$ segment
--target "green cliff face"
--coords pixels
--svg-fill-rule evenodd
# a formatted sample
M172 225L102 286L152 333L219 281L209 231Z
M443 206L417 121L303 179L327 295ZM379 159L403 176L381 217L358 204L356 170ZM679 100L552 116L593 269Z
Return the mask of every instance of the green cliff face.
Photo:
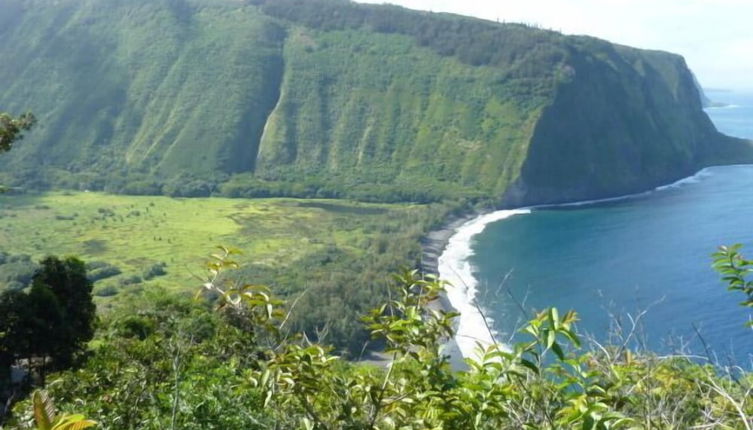
M212 1L206 0L57 0L0 0L0 83L0 108L15 112L33 110L41 124L14 152L1 159L6 182L29 186L49 184L130 192L164 192L173 184L198 183L202 193L220 190L230 195L276 194L347 196L388 200L404 199L429 200L450 197L487 197L511 205L600 197L644 189L687 174L706 164L747 161L750 157L748 146L719 135L701 109L698 93L682 58L669 54L635 50L592 39L571 37L518 25L503 25L448 15L413 12L396 7L359 5L337 0Z
M615 45L589 38L583 38L574 42L569 64L572 70L570 81L560 85L552 102L544 111L536 126L520 176L504 195L503 204L507 206L556 203L604 198L640 192L691 175L703 167L711 165L752 162L750 142L725 136L717 132L703 109L696 84L682 57L662 52L643 51Z
M42 165L78 172L102 172L139 170L171 176L182 170L204 175L214 172L231 173L253 169L257 144L268 114L274 106L282 73L281 51L285 33L282 27L265 18L253 8L234 9L236 2L208 2L200 9L175 1L26 1L17 3L2 0L0 8L14 10L16 14L2 30L0 78L5 85L0 96L0 105L7 110L31 109L40 117L40 127L9 163L32 167Z

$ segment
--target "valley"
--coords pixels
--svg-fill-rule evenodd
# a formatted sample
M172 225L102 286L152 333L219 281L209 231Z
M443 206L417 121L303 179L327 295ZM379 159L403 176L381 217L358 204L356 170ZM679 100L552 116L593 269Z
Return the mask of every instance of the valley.
M417 264L421 257L419 239L427 230L442 219L447 210L445 205L372 204L341 200L190 198L173 198L161 196L128 196L91 192L64 191L22 196L0 195L0 251L8 252L7 264L0 264L0 289L25 287L34 270L34 262L49 254L78 256L88 263L91 278L96 279L94 294L102 312L126 303L150 291L193 296L201 287L205 264L218 245L241 251L234 259L241 265L235 276L244 281L270 285L278 296L293 297L309 290L300 305L301 313L293 315L293 322L308 331L331 323L334 343L358 351L366 339L361 327L350 324L361 313L386 296L386 278L407 263Z
M752 428L753 376L744 362L751 344L744 318L753 304L748 213L753 170L740 164L753 163L749 100L741 96L715 113L683 55L628 46L586 35L568 35L541 26L337 0L0 0L0 301L0 428L39 429L303 429L307 430ZM677 305L647 319L662 339L668 329L716 338L702 345L706 355L690 354L685 341L669 346L645 341L637 320L627 314L632 330L592 297L613 286L616 313L629 311L631 287L638 282L649 293L667 293ZM560 208L556 205L626 196L630 199ZM703 316L715 327L703 331L695 323ZM714 350L730 352L724 362Z

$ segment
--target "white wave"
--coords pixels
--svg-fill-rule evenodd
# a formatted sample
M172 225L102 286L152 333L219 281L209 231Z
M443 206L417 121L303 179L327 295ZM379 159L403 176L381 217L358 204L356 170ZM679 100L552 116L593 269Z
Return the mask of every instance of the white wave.
M517 215L530 213L530 209L518 209L514 210L502 210L480 216L467 222L458 228L453 236L449 239L447 247L438 259L438 269L440 278L446 281L450 284L447 289L446 296L452 307L461 314L458 320L454 342L448 345L450 355L456 357L458 353L465 358L477 358L478 346L487 347L497 342L494 337L490 319L485 319L475 301L477 282L473 275L473 269L469 260L473 253L471 242L473 237L483 232L488 224Z
M662 191L670 189L678 188L684 185L690 184L694 184L699 182L703 179L711 176L712 172L708 168L704 168L698 172L694 175L686 178L681 179L673 183L667 185L656 187L654 191Z
M653 193L681 187L685 185L698 183L703 179L712 176L711 167L707 167L699 171L695 174L681 179L669 184L660 186L648 191L607 198L565 203L536 205L525 208L526 209L557 208L555 207L575 207L603 203L613 202L643 197L653 194Z
M703 109L705 110L709 110L714 109L714 110L721 109L733 109L742 107L740 105L732 104L723 104L725 105L714 106L710 106Z

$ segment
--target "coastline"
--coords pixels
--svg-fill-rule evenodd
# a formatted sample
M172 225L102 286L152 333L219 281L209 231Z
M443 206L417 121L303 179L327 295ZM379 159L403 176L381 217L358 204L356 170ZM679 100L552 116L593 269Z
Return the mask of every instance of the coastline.
M492 326L493 321L485 316L481 305L475 301L478 282L473 275L473 267L468 260L473 255L472 238L486 230L487 225L513 216L529 214L531 210L527 208L503 210L486 213L467 221L455 229L455 233L448 239L444 250L438 259L438 272L440 279L449 283L443 296L451 309L460 313L456 321L455 336L445 346L445 352L449 355L452 365L457 368L463 365L463 358L480 359L480 353L492 345L499 344ZM506 345L502 344L502 349L508 349Z
M473 270L467 259L474 254L471 246L473 237L483 232L488 224L516 215L527 214L536 209L560 207L574 207L593 204L613 202L643 197L655 192L674 188L690 183L694 183L711 174L707 171L714 166L709 166L698 171L692 175L643 192L615 197L550 205L535 205L513 209L507 209L467 215L450 219L444 226L427 234L422 241L423 255L421 269L426 273L437 274L441 279L450 283L441 299L442 309L460 312L461 316L456 321L455 336L447 342L445 351L449 356L453 367L460 368L464 366L463 358L477 358L478 345L485 347L497 343L491 325L491 319L485 318L483 311L475 301L477 281L473 276Z
M427 274L439 274L439 258L444 252L452 236L456 234L458 228L470 221L488 212L474 212L463 215L450 217L440 228L431 231L424 236L421 241L422 252L421 271Z

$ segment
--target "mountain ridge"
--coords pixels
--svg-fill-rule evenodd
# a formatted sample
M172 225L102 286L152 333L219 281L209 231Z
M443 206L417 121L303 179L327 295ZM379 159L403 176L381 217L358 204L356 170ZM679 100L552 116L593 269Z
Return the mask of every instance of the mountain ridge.
M347 197L371 200L489 199L501 205L520 205L602 197L653 187L708 165L753 161L750 145L718 134L702 110L699 95L683 59L673 54L629 48L586 36L565 36L552 31L450 15L332 0L221 1L189 0L132 1L126 4L105 0L39 1L0 0L0 7L7 12L0 55L15 60L0 66L0 79L11 84L0 94L0 105L9 110L33 110L40 118L40 127L0 165L0 173L8 184L32 187L57 186L143 194L258 196L279 195Z

